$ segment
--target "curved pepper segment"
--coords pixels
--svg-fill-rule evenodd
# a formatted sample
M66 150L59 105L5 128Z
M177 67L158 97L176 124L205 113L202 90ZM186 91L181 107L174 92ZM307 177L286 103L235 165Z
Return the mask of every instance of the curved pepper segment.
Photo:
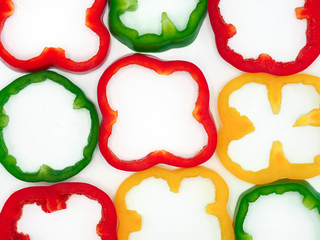
M114 63L105 71L100 80L98 86L98 101L103 117L100 131L99 142L100 149L103 156L110 164L116 168L127 171L137 171L144 170L160 163L166 164L179 167L190 167L198 165L206 161L211 157L215 150L216 144L216 129L213 120L209 111L209 92L205 77L201 71L196 66L191 63L183 61L170 61L166 62L142 55L137 54L122 58ZM114 74L115 75L120 69L130 65L138 65L155 71L156 73L164 75L171 75L173 72L182 71L189 73L199 86L198 97L192 114L197 121L202 124L208 136L208 143L194 156L190 158L185 158L174 155L164 150L158 150L150 153L143 158L132 161L126 161L119 158L114 154L108 146L109 138L111 134L113 125L117 120L117 111L113 110L109 105L106 92L107 85Z
M275 182L269 184L263 185L257 185L242 193L237 203L235 214L235 218L234 227L236 239L243 240L254 239L249 233L245 232L244 227L244 223L248 213L249 209L249 204L257 201L260 197L269 195L274 194L280 195L291 192L296 192L300 194L303 198L302 203L309 211L316 208L318 213L320 210L320 202L319 193L309 184L305 181L292 180L286 179L282 179ZM268 231L272 231L270 228Z
M116 240L117 238L116 233L117 217L113 203L107 194L94 186L84 183L61 183L50 186L30 187L19 190L11 195L6 202L0 214L0 239L14 239L29 240L30 236L17 232L17 223L21 217L24 205L31 204L36 204L40 206L44 212L49 213L67 208L66 202L70 197L72 195L83 195L90 199L98 202L101 206L101 218L96 228L97 235L103 240Z
M215 34L216 45L219 53L223 59L235 67L245 72L264 72L280 76L290 75L301 71L305 69L319 56L320 50L320 18L319 14L320 6L320 2L315 0L306 0L304 7L296 9L296 15L298 19L306 19L307 23L306 38L306 45L302 48L294 61L286 62L279 62L274 60L267 53L261 53L257 59L250 58L246 60L243 56L236 52L228 46L228 42L236 33L236 28L232 24L226 23L221 14L219 6L220 0L208 0L208 11L212 28Z
M139 1L124 0L126 1L118 0L111 0L110 4L109 21L110 31L119 41L136 51L143 52L161 52L172 48L183 47L189 45L195 40L205 16L207 7L207 0L199 0L189 17L186 27L179 31L166 12L163 12L161 16L161 34L149 33L139 35L138 31L125 25L121 20L120 16L128 12L136 11L139 7ZM158 4L163 4L160 0Z
M212 182L215 188L215 198L211 200L213 203L206 205L206 213L217 217L220 223L221 235L221 240L229 240L234 239L233 227L229 216L226 210L226 206L228 201L228 187L221 177L213 171L203 167L193 167L195 168L183 169L179 169L172 171L160 168L153 168L140 172L134 174L124 181L118 189L115 200L115 205L119 220L118 239L121 240L129 239L130 233L141 230L143 227L142 217L138 212L127 209L126 198L127 194L131 189L140 184L146 179L153 178L165 180L169 187L171 192L179 193L181 183L185 179L190 178L201 177L207 179Z
M237 177L245 181L257 184L272 182L281 178L302 179L310 178L320 174L320 169L319 158L320 150L315 149L310 156L314 156L310 159L307 159L309 163L300 163L287 156L284 151L286 145L278 139L274 138L272 144L268 164L266 168L256 171L243 167L232 158L228 151L231 143L243 140L244 138L257 132L259 127L270 129L270 123L265 119L257 118L257 113L255 112L249 116L242 113L235 108L229 105L230 95L248 84L254 83L264 87L267 91L267 98L270 104L272 111L274 117L282 114L281 104L283 99L283 91L286 85L292 85L296 84L300 87L311 87L316 94L320 94L319 78L309 75L296 75L285 77L276 77L266 74L261 73L257 74L245 74L229 82L224 88L219 95L218 108L222 124L223 125L218 137L217 151L222 164ZM289 110L297 115L290 115L291 119L287 123L286 127L290 127L291 131L300 131L306 126L311 126L316 127L320 126L319 109L316 101L308 101L309 94L301 99L312 103L309 107L310 112L299 112L294 107ZM259 141L255 140L246 151L245 157L258 147ZM252 102L252 106L260 106L259 103L246 96L248 101ZM258 125L254 126L252 120L254 115ZM303 147L295 149L297 151L303 151ZM258 140L267 137L261 135ZM292 141L302 141L297 138ZM262 161L258 157L255 161ZM301 104L298 99L296 104ZM290 132L284 132L287 136ZM258 111L261 111L261 107L259 107Z
M52 182L62 181L75 175L78 173L90 163L94 149L95 149L98 140L99 126L99 122L97 113L93 104L87 99L82 91L68 79L56 73L49 71L43 71L26 75L17 79L0 91L0 107L1 111L0 118L0 161L7 171L17 178L24 181L33 182L43 181ZM19 94L19 92L31 84L45 81L47 80L52 81L62 86L67 90L74 94L76 97L73 104L74 109L79 109L83 108L89 110L91 123L90 132L87 140L87 144L82 151L84 157L72 166L68 166L61 170L56 170L46 165L42 165L38 171L31 173L22 171L17 164L16 158L9 153L3 135L3 131L9 122L9 117L5 113L4 106L12 95Z
M64 48L46 47L39 56L34 57L27 60L22 60L15 57L7 50L6 50L1 41L1 36L3 27L7 18L14 14L14 5L12 0L4 0L0 2L0 57L9 65L19 70L36 72L34 71L44 70L51 66L55 66L69 71L82 72L98 67L105 59L108 53L110 40L110 36L108 31L102 22L101 18L106 4L106 0L95 0L93 4L86 12L86 26L98 35L100 41L98 52L88 60L80 62L73 61L72 59L66 57Z

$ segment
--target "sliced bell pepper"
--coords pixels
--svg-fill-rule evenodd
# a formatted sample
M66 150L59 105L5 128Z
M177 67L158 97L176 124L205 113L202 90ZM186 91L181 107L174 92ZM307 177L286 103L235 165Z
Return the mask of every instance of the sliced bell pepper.
M44 70L51 66L56 66L65 70L79 72L86 71L98 67L105 59L108 53L110 40L110 36L108 31L102 22L101 18L106 4L106 0L95 0L93 4L86 12L86 20L85 25L98 35L99 39L99 48L97 53L89 59L81 62L77 62L65 56L65 50L61 48L50 47L46 47L39 56L34 57L27 60L21 60L15 57L7 50L6 50L1 41L2 29L7 19L14 14L14 4L12 0L2 0L0 3L0 57L9 65L19 70L36 72L34 71Z
M139 1L124 0L110 0L109 24L111 33L121 42L133 50L141 52L161 52L172 48L183 47L192 43L195 39L199 31L205 16L207 7L207 0L200 0L190 15L189 20L184 30L178 30L177 28L171 20L166 12L161 13L161 34L149 33L140 35L136 29L129 28L121 21L120 16L129 11L136 11L139 7ZM158 5L162 4L160 0Z
M97 113L94 106L85 96L81 89L80 89L69 80L61 75L50 71L43 71L40 72L29 74L19 78L14 81L0 91L0 107L1 111L0 118L0 161L7 171L17 178L24 181L33 182L43 181L54 182L61 181L71 177L78 173L90 163L93 152L97 143L99 130L99 122ZM39 171L31 173L22 171L17 164L16 158L9 153L3 135L3 130L8 124L10 120L8 115L6 115L4 108L5 105L11 96L17 94L29 85L35 83L46 81L49 80L61 85L67 90L74 94L76 97L73 104L74 109L79 109L84 108L88 110L90 114L91 126L87 144L83 149L83 158L78 161L77 163L72 166L68 166L61 170L56 170L46 165L42 165L39 170Z
M314 158L312 163L290 163L284 153L281 142L275 139L270 152L269 165L267 168L257 171L246 170L237 163L232 160L228 153L229 144L234 140L238 140L255 131L255 127L248 117L239 113L235 108L229 106L229 97L234 91L238 90L246 84L251 83L256 83L265 85L268 91L268 98L273 114L279 114L281 106L282 96L282 88L287 84L297 84L312 85L319 95L320 93L320 78L304 74L281 77L277 77L262 73L252 74L248 73L232 80L224 87L219 96L218 105L218 110L222 124L222 128L218 137L217 151L222 164L235 176L245 181L256 184L262 184L272 182L282 178L299 179L305 179L320 175L319 154ZM319 109L315 109L302 116L298 117L293 127L314 126L320 126ZM252 144L252 148L256 147Z
M302 48L294 61L286 62L280 62L275 60L266 53L261 53L257 59L251 58L245 59L243 56L236 52L228 46L228 42L237 32L236 28L230 23L226 23L221 14L219 6L220 0L208 0L208 12L212 28L215 34L216 45L219 53L223 59L235 67L245 72L264 72L280 76L290 75L301 71L305 69L319 56L320 50L320 18L319 14L320 8L320 2L315 0L306 0L304 7L296 8L296 15L298 19L306 19L307 23L306 38L306 45Z
M191 63L183 61L170 61L166 62L150 57L138 54L134 54L120 59L112 64L103 74L98 84L98 101L103 118L100 131L99 142L100 150L105 159L114 167L126 171L137 171L144 170L160 163L166 164L179 167L190 167L198 165L208 160L214 153L216 146L217 135L215 126L211 115L209 111L209 92L206 80L201 70ZM157 150L149 154L143 158L130 161L122 160L115 155L108 146L108 141L112 131L112 126L117 120L117 111L111 109L107 99L106 88L109 81L120 69L130 65L138 65L155 71L156 73L164 75L171 75L173 72L182 71L188 72L196 82L199 88L198 92L199 92L193 113L193 117L200 123L202 124L208 136L208 142L206 146L194 156L190 158L185 158L174 155L164 150Z
M234 227L236 239L243 240L248 240L253 238L249 233L245 232L243 225L249 209L249 204L254 202L258 200L261 196L265 196L273 194L281 195L288 192L296 192L303 196L302 204L308 209L311 210L317 207L317 211L320 212L320 201L319 194L310 184L305 181L297 180L282 179L275 182L269 184L263 185L258 185L253 187L241 194L236 206L235 215Z
M101 237L102 240L116 240L117 238L116 233L117 217L113 203L107 194L94 186L84 183L73 183L61 183L50 186L35 186L22 189L12 194L6 202L0 214L0 239L15 239L28 240L31 238L26 234L17 232L17 223L22 215L24 205L31 204L36 204L40 206L44 212L49 213L60 210L66 209L67 207L66 201L70 198L71 195L83 195L90 199L98 202L101 206L101 218L96 228L97 235Z
M159 178L165 180L169 186L170 190L175 193L179 193L180 185L183 179L197 177L199 176L211 180L215 187L215 196L214 203L208 204L206 207L206 213L217 217L220 223L221 235L221 240L230 240L234 239L234 233L231 220L226 210L226 206L228 201L228 187L221 177L218 174L211 170L203 167L197 167L185 169L178 169L173 171L155 167L145 171L139 172L134 174L125 180L118 189L115 199L115 205L119 221L118 234L118 240L124 240L129 239L129 234L133 232L140 231L143 227L143 220L141 215L137 212L132 210L128 210L125 199L128 192L143 181L149 178Z

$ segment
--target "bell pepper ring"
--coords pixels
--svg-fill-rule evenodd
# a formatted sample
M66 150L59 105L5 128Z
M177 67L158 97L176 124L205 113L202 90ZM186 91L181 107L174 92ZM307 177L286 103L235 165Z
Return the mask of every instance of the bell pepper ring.
M134 54L120 59L113 63L103 74L98 84L98 102L103 118L100 129L99 142L100 151L109 164L118 169L129 171L137 171L144 170L157 164L162 163L178 167L191 167L196 166L208 160L213 154L216 147L217 135L215 126L211 115L209 111L209 92L205 77L198 67L191 63L183 61L163 61L150 57L138 54ZM122 160L115 155L108 146L109 138L111 134L113 125L117 120L117 112L111 108L108 102L106 91L107 86L111 78L120 70L120 69L130 65L138 65L153 70L157 73L163 75L169 75L178 71L184 71L190 74L199 87L199 94L192 115L198 122L202 124L208 136L208 143L197 153L193 157L187 158L176 156L164 150L157 150L140 159L129 161Z
M177 28L171 20L166 12L161 13L161 34L151 33L147 33L140 35L137 30L127 26L121 21L120 16L129 11L136 11L139 6L139 1L135 1L127 0L123 1L119 0L110 0L109 25L111 33L121 42L133 50L140 52L161 52L173 48L183 47L192 43L195 39L199 31L205 16L207 7L207 0L199 0L189 17L188 23L184 29L178 30ZM162 4L160 0L158 4Z
M288 62L280 62L275 60L266 53L261 53L257 59L251 58L246 59L240 54L236 52L228 46L228 42L237 32L236 28L230 23L226 23L221 14L219 6L220 0L208 0L208 12L212 28L215 34L216 45L219 53L223 59L238 69L245 72L253 72L251 73L262 72L269 73L274 75L283 76L297 73L305 69L319 56L320 50L320 18L319 14L320 8L320 2L313 0L306 0L303 7L296 8L296 15L298 19L306 19L307 23L306 38L306 44L300 51L295 60Z
M143 181L149 178L159 178L165 180L169 186L171 192L178 193L182 181L187 178L200 177L208 179L215 185L215 198L212 203L206 206L206 213L217 217L220 223L221 235L221 240L230 240L234 239L234 232L231 220L226 210L226 206L228 201L228 187L221 177L215 172L207 168L198 166L196 167L184 169L170 170L155 167L147 170L135 173L125 180L120 186L116 194L115 201L115 205L119 220L118 235L118 240L124 240L129 239L130 233L140 231L143 227L143 220L141 215L137 212L133 210L129 210L127 207L125 198L127 193L133 188L138 185Z
M299 179L305 179L320 175L319 155L315 156L310 163L291 163L284 152L282 143L275 138L270 152L269 163L268 167L257 171L253 171L243 168L240 164L235 162L229 155L228 150L230 143L235 140L239 140L249 134L255 132L255 127L250 119L246 115L242 115L233 107L229 106L229 98L232 93L249 83L255 83L264 85L267 89L269 102L273 114L279 114L281 109L282 93L283 87L288 84L300 84L312 86L317 94L320 94L320 78L309 75L303 74L281 77L276 77L268 74L260 73L247 73L230 81L223 89L219 95L218 106L219 113L222 124L222 128L218 137L217 152L220 160L225 167L235 176L245 181L256 184L263 184L272 182L282 178ZM292 128L298 127L311 126L320 127L319 109L314 109L307 113L301 113L302 115L298 116ZM252 148L255 148L253 143Z
M17 231L17 223L21 217L24 205L31 204L36 204L40 206L44 212L49 213L67 208L66 202L70 197L72 195L83 195L90 199L98 202L101 206L101 218L96 228L97 235L103 240L116 240L117 217L113 203L107 194L94 186L84 183L68 183L60 183L50 186L37 186L25 188L17 191L10 196L6 202L0 214L0 239L14 239L29 240L30 238L27 234L19 233Z
M54 182L61 181L71 177L78 173L90 163L94 149L95 149L98 140L99 126L99 122L97 113L94 106L85 96L81 89L80 89L69 80L61 75L50 71L43 71L26 75L19 78L14 81L0 91L0 107L1 111L0 118L0 162L6 169L9 172L15 177L21 180L31 182L37 182L41 181ZM62 86L76 96L73 105L73 109L86 109L89 111L91 123L89 135L87 139L87 144L83 149L83 158L81 159L72 166L68 166L61 170L56 170L47 165L42 165L37 172L23 172L17 164L16 158L9 153L4 137L3 130L10 122L9 117L5 112L4 107L12 95L18 94L22 90L31 84L49 80Z
M244 222L247 216L249 209L249 204L256 202L259 198L263 196L267 196L273 194L281 195L290 192L296 192L300 194L303 198L302 203L307 209L311 210L316 208L318 213L320 210L320 203L319 194L308 182L300 180L281 179L275 182L269 184L261 185L257 185L242 193L238 200L235 212L234 228L236 239L243 240L254 239L251 235L244 230ZM269 231L273 231L270 228Z
M39 56L34 57L27 60L22 60L15 57L7 50L5 48L1 40L2 30L6 20L12 15L14 14L14 4L12 0L4 0L0 2L0 56L9 66L22 71L34 72L47 69L51 66L55 66L69 71L80 72L87 71L95 68L102 64L108 53L110 40L110 36L108 31L102 22L101 18L106 4L106 0L95 0L93 4L86 12L86 21L85 23L88 28L98 35L99 39L99 47L97 53L88 60L80 62L73 61L72 59L66 57L64 48L46 47Z

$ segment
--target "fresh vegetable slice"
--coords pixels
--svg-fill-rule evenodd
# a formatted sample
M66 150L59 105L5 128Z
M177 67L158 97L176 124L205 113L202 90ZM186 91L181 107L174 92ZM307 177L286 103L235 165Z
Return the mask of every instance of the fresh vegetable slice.
M101 18L106 4L106 0L95 0L90 8L87 9L86 16L85 25L99 37L99 47L97 53L89 59L84 61L75 61L67 57L63 48L49 46L44 49L40 55L24 60L18 58L12 55L5 47L3 43L3 37L1 37L3 33L3 27L7 19L15 13L14 0L4 0L0 2L0 57L9 65L19 70L36 72L34 71L44 70L51 66L55 66L70 71L80 72L89 70L99 66L103 62L107 55L110 41L110 36L108 31L102 22Z
M0 131L0 153L1 159L0 161L5 168L14 176L20 180L32 182L45 181L52 182L61 181L71 177L78 173L89 164L98 139L99 125L98 115L93 104L87 99L82 91L68 79L54 72L48 71L43 71L26 75L17 79L0 91L1 124ZM82 158L77 161L73 166L66 166L62 169L56 170L47 165L43 164L37 172L25 172L18 166L16 157L10 154L10 147L9 150L4 135L4 130L10 123L10 116L6 115L5 108L6 104L12 96L20 93L24 89L33 84L38 84L46 81L52 81L52 83L62 86L64 90L71 92L74 96L73 107L75 109L86 109L91 117L87 118L91 120L89 134L84 142L87 142L83 149L81 149L79 154ZM53 146L51 151L55 151ZM60 119L58 115L56 119ZM53 154L49 152L46 154ZM34 134L37 135L36 131Z
M240 197L237 203L235 214L235 219L234 223L235 233L236 239L242 240L254 239L250 232L245 232L244 225L245 221L248 216L249 208L250 204L257 202L261 198L268 196L275 198L282 195L290 193L298 193L301 197L301 205L305 207L307 210L311 210L315 209L318 214L320 210L320 203L319 194L308 182L299 180L282 179L275 182L269 184L261 185L257 185L244 192ZM310 235L306 232L302 233L310 238L315 233L310 233ZM282 230L286 231L290 231L289 226L288 226ZM302 215L295 215L295 212L292 217L296 216L299 217ZM267 229L268 232L275 230L273 229Z
M124 181L118 189L115 200L115 205L119 220L118 239L129 239L129 234L142 230L145 226L149 226L151 225L145 222L149 219L144 219L139 213L133 209L129 209L127 201L129 191L146 181L151 179L165 181L170 189L171 193L179 194L182 186L185 182L185 180L190 179L194 180L195 178L200 177L207 180L214 185L215 192L215 196L205 208L200 208L207 214L216 216L218 218L221 232L221 239L225 240L230 239L234 239L234 234L232 224L229 216L226 210L226 206L228 199L228 188L226 184L218 174L211 170L203 167L193 167L195 168L179 169L172 171L160 168L153 168L140 172L134 174ZM164 229L164 231L176 231L176 227L169 229ZM155 214L151 216L157 219L162 217ZM162 189L154 189L155 193ZM186 217L189 217L189 214L182 214ZM160 227L157 231L162 232ZM194 225L198 225L200 223L194 223ZM186 197L191 195L185 194ZM193 213L196 215L199 213ZM187 208L185 211L188 212Z
M159 15L159 21L161 20L161 34L153 33L147 33L139 34L138 30L131 28L124 23L121 17L125 14L134 12L141 8L141 4L146 4L146 2L140 1L135 1L127 0L123 1L119 0L113 0L110 2L109 23L111 33L121 42L133 50L141 52L161 52L172 48L183 47L192 43L196 37L206 14L207 2L206 0L199 0L192 12L188 17L188 21L185 27L179 30L172 19L172 15L165 11L161 13L161 18ZM147 16L145 24L151 24L152 20L148 18L155 18L154 14L152 15L143 14L143 16ZM156 3L158 5L152 8L158 9L166 3L160 1ZM132 17L131 20L136 22L138 17ZM182 3L185 5L188 3Z
M234 79L227 84L219 95L218 108L222 124L222 128L219 134L218 139L217 151L222 164L237 177L245 181L257 184L269 183L282 178L301 179L311 178L320 174L319 156L320 150L316 143L318 138L319 124L319 97L320 91L319 78L309 75L296 75L284 77L277 77L262 73L255 74L246 74ZM239 109L230 103L231 95L236 92L252 86L264 88L263 92L256 90L258 88L252 88L251 95L247 93L240 95L246 99L246 109L250 109L251 113ZM250 157L265 155L259 154L266 149L266 165L261 168L243 167L243 161L247 162L249 158L256 163L261 162L263 157ZM241 141L245 141L246 145L237 145L237 151L232 156L230 153L230 146ZM267 103L262 106L255 96L261 96L263 94ZM266 139L270 139L270 148L261 142ZM271 117L261 117L263 112L270 112ZM288 91L293 86L299 87L298 91ZM242 163L237 160L239 156L239 151L241 154ZM309 91L299 91L304 89L312 90L311 95ZM264 136L262 130L266 130L268 132ZM284 117L287 111L289 119ZM251 144L247 141L250 136ZM256 152L260 153L257 155L251 155ZM296 155L301 156L297 159ZM288 104L294 101L294 104ZM288 94L291 98L287 98ZM312 138L316 135L316 139Z
M144 170L156 164L163 163L180 167L193 167L206 161L211 157L215 150L216 142L216 129L209 110L209 93L207 84L204 76L200 70L194 65L188 62L182 61L163 61L143 55L135 54L121 59L112 64L104 73L101 78L98 85L98 101L103 117L99 139L99 144L101 152L105 159L114 167L122 170L131 171L135 171ZM203 146L201 150L189 158L176 156L169 152L160 149L152 152L142 158L128 161L120 158L115 154L113 153L108 144L112 132L113 126L117 122L118 112L110 107L107 97L106 89L111 78L121 69L131 65L138 65L148 69L150 69L161 75L169 75L175 72L181 71L190 74L198 86L198 94L194 109L192 113L193 117L202 125L208 137L207 145Z
M96 232L102 240L117 239L116 233L117 217L113 203L107 194L94 186L84 183L73 183L61 183L50 186L35 186L22 189L12 194L6 202L0 214L0 222L1 226L0 231L0 235L1 239L20 239L27 240L31 238L26 234L17 232L17 223L22 215L23 207L28 204L36 204L40 206L44 212L49 213L67 208L66 201L73 195L83 195L90 199L98 202L101 206L101 218L96 228Z
M240 70L247 72L264 72L280 76L290 75L301 71L307 68L318 56L320 52L320 20L319 16L320 4L318 1L310 0L306 0L303 7L296 8L296 15L298 19L306 19L307 23L306 38L306 45L302 48L294 61L286 62L280 62L275 60L266 53L261 53L257 59L251 58L245 59L243 56L236 52L228 46L228 42L237 32L235 26L230 23L226 23L221 13L219 6L220 0L208 0L208 11L212 28L215 34L216 43L219 53L224 60Z

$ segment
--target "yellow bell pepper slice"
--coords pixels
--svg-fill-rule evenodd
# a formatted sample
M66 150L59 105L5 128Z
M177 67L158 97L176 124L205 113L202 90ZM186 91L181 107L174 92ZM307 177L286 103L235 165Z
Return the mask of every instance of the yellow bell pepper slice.
M212 182L215 187L215 196L214 203L208 204L206 207L206 213L217 217L219 221L221 230L221 240L234 240L234 232L231 220L227 212L226 208L229 193L227 184L224 181L218 174L211 170L203 167L197 167L184 169L182 168L173 171L161 168L154 167L147 170L133 174L122 183L117 192L115 199L115 205L119 221L118 234L118 240L128 240L131 232L140 231L142 228L142 217L138 212L128 209L125 201L126 195L131 189L139 185L144 180L150 178L160 178L166 181L171 191L175 193L179 193L180 184L183 179L187 178L200 177L208 179Z
M239 113L235 108L229 106L229 98L232 93L238 90L246 84L251 83L256 83L265 85L268 92L268 98L274 115L280 112L282 97L282 88L287 84L301 84L313 86L316 92L320 94L320 78L314 76L303 74L279 77L263 73L247 73L230 81L222 90L219 96L218 103L218 110L222 124L222 128L218 136L217 153L223 165L232 173L237 177L245 181L256 184L263 184L272 182L282 178L299 179L305 179L320 175L320 155L318 155L314 158L312 163L290 163L285 155L280 141L274 141L271 149L268 167L257 171L252 171L246 170L237 163L232 160L228 154L228 148L230 143L235 140L239 140L246 135L255 131L255 127L248 117ZM320 109L315 109L302 116L297 119L293 127L304 126L320 126Z

